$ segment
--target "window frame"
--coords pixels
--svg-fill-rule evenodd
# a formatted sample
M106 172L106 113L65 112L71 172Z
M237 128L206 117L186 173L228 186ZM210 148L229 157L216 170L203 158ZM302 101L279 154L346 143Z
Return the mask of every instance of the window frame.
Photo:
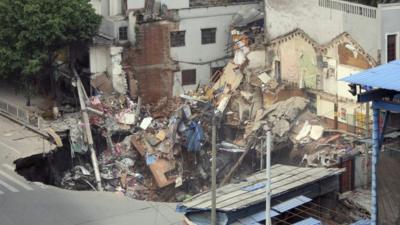
M201 31L201 44L204 45L211 44L215 44L216 42L217 29L216 27L214 28L202 28ZM207 40L205 36L206 35L205 31L214 31L214 36L212 38L208 37L207 38L211 40Z
M121 26L120 28L119 26L118 33L118 40L121 41L128 41L129 37L128 36L128 26ZM121 35L121 33L125 33L123 34L126 35L126 39L125 38L121 38L121 36L125 37L125 36ZM125 30L122 30L123 29Z
M179 31L171 31L170 34L170 47L185 47L186 45L186 30L181 30ZM173 40L173 36L174 32L176 34L182 34L183 32L183 38L182 40ZM177 44L176 44L178 41L182 42Z
M188 69L184 70L181 70L181 80L182 86L195 85L197 84L197 73L196 69ZM192 77L188 79L189 78L184 78L186 73L186 75L194 75L194 78Z
M395 57L394 61L395 60L399 59L400 49L400 45L399 47L400 42L399 40L400 36L400 32L395 32L391 33L386 33L385 36L385 48L386 50L385 55L386 63L388 63L390 62L388 58L389 51L388 46L389 35L390 36L395 35Z

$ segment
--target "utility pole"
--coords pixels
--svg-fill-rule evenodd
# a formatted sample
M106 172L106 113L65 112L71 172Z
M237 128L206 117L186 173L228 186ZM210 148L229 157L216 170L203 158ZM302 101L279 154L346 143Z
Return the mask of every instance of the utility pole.
M82 116L85 127L86 136L90 151L92 164L94 171L98 191L103 191L102 187L100 174L96 153L94 147L93 139L91 130L89 122L89 116L88 116L86 104L84 98L86 95L83 85L75 69L73 69L73 71L77 80L76 81L76 85L78 92Z
M266 132L266 141L265 139L266 147L266 225L272 225L270 212L271 208L271 155L272 141L272 137L270 128L266 125L265 124L264 129Z
M211 225L217 225L216 203L216 154L217 156L216 149L216 118L215 111L213 116L212 123L212 166L211 170L212 174L211 180L212 178L211 186L212 202L211 207L212 205L211 218Z

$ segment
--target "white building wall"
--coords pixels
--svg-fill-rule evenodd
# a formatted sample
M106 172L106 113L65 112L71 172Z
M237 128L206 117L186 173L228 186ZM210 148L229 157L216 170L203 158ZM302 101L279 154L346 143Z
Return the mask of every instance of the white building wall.
M89 51L90 57L90 70L92 74L107 72L107 69L110 64L110 48L107 46L92 46Z
M242 5L235 5L216 7L200 8L182 9L178 11L179 19L179 31L186 31L185 46L179 47L171 47L171 55L174 60L179 62L179 66L181 70L190 69L196 69L196 75L197 83L205 84L209 81L211 73L211 68L225 66L228 60L227 52L228 44L230 41L230 27L234 15L243 7L257 4L246 4ZM205 28L216 28L216 43L210 44L202 45L201 40L201 29ZM189 85L181 87L176 81L181 79L181 72L175 72L174 95L178 95L182 93L182 90L188 91L198 86L196 85Z
M400 18L400 3L395 3L391 4L378 4L379 11L380 29L380 39L381 59L381 63L387 63L387 42L386 36L389 34L397 34L397 59L400 59L400 22L399 24Z
M287 33L297 28L304 30L312 38L321 44L329 42L333 38L344 32L348 32L370 55L377 59L378 55L379 31L379 23L376 17L376 8L342 1L332 0L268 0L266 5L267 15L267 26L266 28L271 39ZM347 13L361 8L366 12L365 15L358 15L351 13ZM333 5L335 9L320 6L319 3Z

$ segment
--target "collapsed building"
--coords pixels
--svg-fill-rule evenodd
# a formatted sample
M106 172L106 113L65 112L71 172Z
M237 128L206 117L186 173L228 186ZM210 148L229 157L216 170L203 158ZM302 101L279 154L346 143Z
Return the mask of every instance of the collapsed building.
M210 191L211 129L213 118L218 117L218 133L217 180L222 190L230 185L258 175L254 173L264 168L264 126L269 125L273 135L272 162L285 164L290 170L333 171L328 177L335 180L326 192L299 193L276 200L276 205L292 198L314 199L332 192L347 193L368 183L368 151L364 141L355 133L367 128L368 120L365 115L368 107L361 108L355 102L354 97L347 93L347 86L339 81L340 77L375 66L377 62L346 32L328 42L318 43L299 28L271 40L266 50L264 44L264 16L257 3L245 1L224 5L218 1L163 1L126 1L125 5L116 1L98 1L95 7L98 12L106 13L103 24L90 49L91 66L91 82L83 88L89 95L82 94L87 109L72 114L65 112L49 125L63 140L63 146L44 156L36 156L16 161L18 171L28 179L75 190L96 190L96 167L91 164L91 146L86 128L89 124L93 139L93 145L97 156L102 187L106 190L137 199L157 201L168 201L189 203L199 198L196 194ZM352 215L352 221L368 217L368 212L348 203L348 198L343 197L348 204L361 212ZM216 28L199 27L198 23L221 19ZM233 211L260 204L262 195L257 202L231 209ZM261 190L257 183L242 183L243 187L256 185L254 191ZM85 112L89 113L88 123L80 116ZM76 88L75 78L71 77L71 87ZM220 19L221 10L228 15ZM316 219L325 220L324 214ZM60 158L68 161L60 164ZM232 215L227 209L228 218Z

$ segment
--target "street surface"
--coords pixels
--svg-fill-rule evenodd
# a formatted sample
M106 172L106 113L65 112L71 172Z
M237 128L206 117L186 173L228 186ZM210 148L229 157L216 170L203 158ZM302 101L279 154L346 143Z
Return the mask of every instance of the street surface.
M175 213L175 204L159 203L141 201L129 199L112 193L98 192L86 192L68 191L38 183L34 183L27 181L16 173L14 169L13 161L18 158L49 151L52 148L49 143L45 142L36 134L19 125L16 124L1 116L0 117L0 225L148 225L163 225L182 224L182 215Z

